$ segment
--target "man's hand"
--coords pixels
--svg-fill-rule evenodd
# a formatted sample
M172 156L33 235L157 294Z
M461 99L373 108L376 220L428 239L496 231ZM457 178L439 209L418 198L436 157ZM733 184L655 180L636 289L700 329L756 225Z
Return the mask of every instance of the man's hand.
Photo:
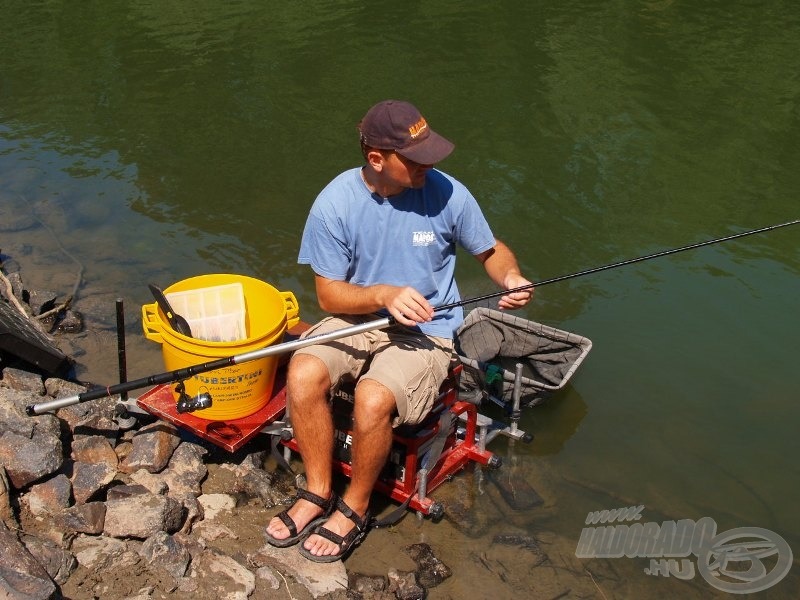
M384 306L397 321L397 322L407 326L413 326L419 323L427 322L433 320L434 309L426 299L412 287L405 287L385 286L383 300Z
M533 298L534 288L530 287L529 289L507 294L501 297L498 304L499 309L517 309L527 304ZM512 274L505 277L504 286L507 289L512 289L529 285L533 286L531 282L520 275L516 274Z

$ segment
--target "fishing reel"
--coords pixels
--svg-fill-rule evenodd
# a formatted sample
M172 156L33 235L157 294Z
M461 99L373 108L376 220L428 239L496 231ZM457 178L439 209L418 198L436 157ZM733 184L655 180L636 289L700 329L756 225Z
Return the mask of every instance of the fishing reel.
M175 392L179 395L176 405L176 410L178 414L186 413L209 408L212 406L212 396L207 392L202 392L193 397L186 393L184 382L180 381L175 388Z

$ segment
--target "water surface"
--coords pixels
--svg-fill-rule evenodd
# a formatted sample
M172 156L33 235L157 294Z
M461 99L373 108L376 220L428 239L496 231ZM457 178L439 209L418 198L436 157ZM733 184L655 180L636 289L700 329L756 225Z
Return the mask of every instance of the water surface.
M126 299L131 378L161 370L159 349L142 338L139 306L151 301L146 283L168 284L197 274L226 271L252 275L297 295L305 321L318 318L311 273L295 264L301 227L314 196L336 173L361 162L354 126L371 103L391 96L416 102L435 128L456 142L456 152L441 166L473 190L498 236L513 246L529 279L543 279L799 218L798 72L800 7L791 2L568 1L559 3L337 2L326 3L196 2L71 3L51 1L0 4L4 33L0 41L0 241L6 268L20 268L26 281L66 295L77 285L76 308L85 312L94 332L79 339L81 376L94 381L114 381L113 299ZM552 564L570 564L588 511L644 504L644 520L715 518L720 530L749 526L774 530L800 554L800 468L797 464L798 377L800 227L788 228L542 287L524 317L588 336L595 347L569 387L547 404L525 412L520 426L537 435L532 445L497 443L511 474L535 487L546 501L542 508L515 511L502 502L489 478L475 483L480 517L466 533L448 523L406 523L401 531L409 539L422 535L455 567L456 576L432 594L458 598L463 590L554 597L564 589L540 587L528 553L495 556L494 535L521 531L547 540ZM687 582L643 574L648 560L623 558L604 562L616 571L588 586L597 597L709 597L721 594L698 576ZM466 297L494 291L476 263L463 256L457 273ZM786 580L759 597L796 598L798 565ZM365 548L387 544L379 531Z

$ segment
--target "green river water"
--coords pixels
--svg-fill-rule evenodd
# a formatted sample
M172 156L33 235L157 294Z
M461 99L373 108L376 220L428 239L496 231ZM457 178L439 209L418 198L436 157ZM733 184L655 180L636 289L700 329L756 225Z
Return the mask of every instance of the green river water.
M129 378L162 371L160 350L142 336L139 307L152 301L146 283L166 285L196 274L227 272L250 275L296 294L304 321L318 319L311 272L295 263L300 234L313 197L335 175L361 161L354 125L377 100L401 97L417 104L434 128L456 143L456 150L440 167L464 182L478 199L496 234L514 248L526 276L535 281L800 218L800 4L780 0L723 1L399 2L132 1L127 3L0 0L0 245L7 268L19 266L25 281L67 295L81 274L75 309L95 314L104 305L109 316L82 338L81 377L110 384L116 376L113 300L122 296L127 308ZM648 557L575 558L588 512L642 505L641 522L710 518L724 531L751 526L779 535L800 556L799 374L800 225L544 286L521 316L589 337L595 346L568 387L545 404L525 411L519 427L536 435L531 445L498 442L491 448L506 458L502 472L535 488L545 501L540 508L515 509L503 501L490 479L470 471L446 486L478 495L466 528L405 519L401 534L426 540L455 573L429 597L561 597L525 549L500 556L494 535L523 533L545 541L552 572L567 566L590 583L562 597L633 598L705 598L731 595L697 575L686 580L647 573ZM457 267L462 295L469 298L495 291L476 262L465 256ZM800 567L795 560L788 575L757 598L797 598L800 590ZM369 553L392 544L391 534L375 531L347 566L370 571Z

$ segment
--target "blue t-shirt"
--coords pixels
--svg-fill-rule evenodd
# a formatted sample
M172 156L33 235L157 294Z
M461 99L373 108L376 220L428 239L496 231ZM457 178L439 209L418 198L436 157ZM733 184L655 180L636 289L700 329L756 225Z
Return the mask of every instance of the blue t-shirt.
M435 307L459 301L460 297L454 278L456 244L475 256L494 247L495 238L475 199L463 184L438 170L429 170L424 187L407 189L399 195L385 199L369 191L360 174L360 167L340 174L320 192L312 207L304 229L298 260L299 264L309 264L316 274L332 280L344 281L362 286L381 284L413 287ZM419 324L418 329L428 335L451 338L463 320L463 310L459 307L446 311L436 312L432 322Z

